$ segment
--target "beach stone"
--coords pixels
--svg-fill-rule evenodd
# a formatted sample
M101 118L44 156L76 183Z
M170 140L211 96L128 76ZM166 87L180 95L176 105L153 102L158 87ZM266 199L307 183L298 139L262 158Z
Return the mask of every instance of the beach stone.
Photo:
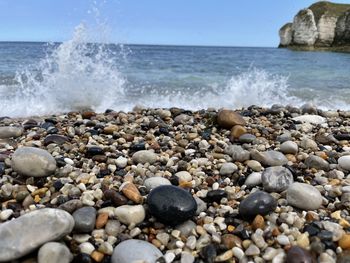
M281 192L287 189L289 185L293 183L294 182L293 175L287 168L280 166L275 166L273 167L269 167L264 170L262 174L262 183L265 191L272 192Z
M192 177L190 173L186 171L180 171L176 173L175 176L179 178L180 182L188 182L192 180Z
M287 164L288 160L281 152L275 151L274 150L262 152L259 152L255 150L251 152L251 158L255 160L266 166L281 166Z
M237 171L238 169L237 165L236 165L233 163L225 163L221 166L220 171L220 175L225 176L230 175Z
M280 147L280 151L285 154L294 154L298 153L298 146L295 142L291 141L286 141L282 143Z
M225 148L225 153L231 156L234 162L235 161L243 162L250 159L250 152L246 150L244 150L241 146L237 145L231 145Z
M315 259L313 259L310 253L306 250L302 248L297 246L293 246L288 250L286 258L286 263L316 263Z
M194 229L195 229L197 225L192 221L190 220L188 220L176 226L176 229L180 231L183 236L187 237L191 235L193 230Z
M125 168L127 165L128 159L122 156L120 156L115 160L115 164L120 168Z
M94 229L96 220L96 209L92 207L82 207L77 210L73 213L73 217L75 222L75 228L74 226L75 231L82 233L88 233L92 231Z
M141 205L124 205L117 207L115 210L115 214L118 220L124 224L129 225L136 225L142 222L145 218L145 210L143 206Z
M53 134L54 135L49 135L45 137L44 141L44 145L48 145L52 143L56 144L61 145L70 140L66 137L61 135Z
M179 187L171 185L164 185L153 189L148 196L147 201L149 207L150 213L156 217L160 222L171 225L177 225L189 219L194 216L197 208L197 204L195 200L191 194L187 191Z
M219 112L217 116L217 122L221 128L231 129L233 126L238 125L244 126L246 123L245 121L240 114L231 110L224 109L220 111Z
M143 164L147 163L151 164L155 163L157 159L157 155L152 151L146 150L142 150L135 152L132 157L133 162L137 164L139 163Z
M116 236L120 233L121 227L121 223L117 220L108 220L106 225L105 228L106 234L112 236Z
M246 128L240 125L235 125L231 130L230 136L234 139L238 139L239 137L247 132Z
M329 169L329 163L325 160L318 156L314 155L310 155L306 158L305 163L305 165L309 168L314 168L320 170L328 171Z
M211 203L211 202L215 202L220 203L220 200L225 197L227 197L227 195L226 191L221 189L216 189L218 190L213 190L208 192L206 198L207 201Z
M262 174L258 172L254 172L250 174L245 181L244 185L245 184L248 187L253 187L261 184L262 182Z
M48 263L46 262L55 263L68 263L72 261L73 257L73 256L67 246L61 243L55 242L49 242L45 244L39 249L38 256L38 263Z
M247 134L249 133L245 134L244 134L239 137L239 142L244 143L252 143L256 140L256 136L252 134Z
M35 210L10 221L0 224L0 262L5 262L17 259L27 254L48 242L59 239L71 232L74 226L74 219L70 214L63 210L50 208L43 208L45 209Z
M303 138L300 143L300 147L306 150L317 150L318 148L318 147L317 143L313 140L309 138Z
M132 239L121 242L114 249L111 261L113 263L127 263L136 262L151 263L155 263L158 259L162 257L163 255L160 250L153 245L148 242L141 240Z
M163 177L155 176L157 177L153 177L147 178L144 182L144 186L148 189L146 190L150 191L155 188L162 185L171 185L171 182L167 179Z
M78 209L84 206L81 200L77 199L72 199L60 205L58 208L66 211L70 213L71 214Z
M338 165L339 165L341 169L348 171L350 171L350 155L345 155L347 156L341 156L338 160Z
M306 123L315 124L313 125L318 125L326 123L326 119L324 117L317 115L300 115L302 116L298 116L291 119L298 122Z
M350 261L350 251L346 251L346 252L339 255L338 256L338 257L336 262L339 263L349 263Z
M263 216L275 210L277 206L277 202L274 197L273 197L269 194L263 191L256 191L256 192L249 194L249 196L242 200L239 206L239 213L243 218L247 219L251 219L255 217L255 216L259 214Z
M252 170L256 172L260 172L262 170L262 166L258 161L254 160L248 160L246 163L248 167L252 169Z
M31 147L21 147L16 150L12 156L12 163L11 163L13 170L22 175L36 177L42 177L51 175L56 169L56 160L52 157L50 153L42 149Z
M287 192L287 198L288 204L294 206L303 210L313 210L317 209L321 206L322 202L322 196L320 193L314 186L303 183L293 183L288 187Z
M23 128L19 127L11 126L3 126L5 127L0 127L0 139L16 138L22 135L23 133Z

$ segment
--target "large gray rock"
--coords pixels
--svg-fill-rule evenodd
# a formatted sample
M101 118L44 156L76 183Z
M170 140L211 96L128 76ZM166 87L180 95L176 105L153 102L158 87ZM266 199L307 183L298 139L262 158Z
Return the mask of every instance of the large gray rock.
M42 177L51 175L55 171L56 167L56 162L52 155L46 151L42 149L31 147L21 147L16 150L12 156L12 169L18 173L25 176Z
M297 45L301 45L312 46L314 45L318 36L318 33L316 24L313 12L309 9L304 9L300 11L299 10L298 14L294 17L292 28L293 30L293 43Z
M122 242L115 247L112 257L111 262L114 263L129 263L136 262L151 263L155 263L157 259L161 258L163 255L160 250L150 243L142 240L131 239Z
M292 23L288 23L284 25L279 31L280 42L280 46L285 47L291 44L292 42L293 32L292 27Z
M281 192L287 189L294 181L292 173L287 168L280 166L273 166L275 167L270 167L266 168L262 174L262 180L263 186L265 191L272 192Z
M0 139L15 138L16 138L22 135L23 131L24 130L20 127L8 126L3 126L5 127L0 127Z
M16 219L0 224L0 262L7 262L21 257L27 254L48 242L60 239L71 232L74 226L74 219L70 214L63 210L50 208L46 208L44 209L36 210L23 215Z
M136 152L135 152L132 157L133 162L135 163L139 163L143 164L148 163L152 164L157 161L157 156L154 152L147 150L141 150Z
M61 243L57 242L49 242L45 244L39 249L38 256L38 263L49 263L47 262L54 263L68 263L72 261L73 257L73 256L67 246Z
M281 152L276 151L272 150L263 152L258 152L257 150L253 150L252 152L251 150L251 158L255 160L266 166L279 166L287 164L288 160Z
M302 183L293 183L288 187L287 192L287 198L288 204L303 210L313 210L317 209L321 206L322 202L322 196L318 190L313 186L308 184Z

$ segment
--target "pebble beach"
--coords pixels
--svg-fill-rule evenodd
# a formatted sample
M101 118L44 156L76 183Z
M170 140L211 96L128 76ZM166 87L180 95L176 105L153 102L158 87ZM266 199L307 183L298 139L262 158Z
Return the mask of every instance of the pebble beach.
M25 118L0 117L0 262L19 262L60 263L71 262L152 263L233 262L344 263L350 260L350 111L322 111L310 103L300 107L274 105L268 108L253 106L237 110L230 109L191 111L178 108L156 109L136 107L130 112L118 112L110 110L100 114L89 110L48 116Z

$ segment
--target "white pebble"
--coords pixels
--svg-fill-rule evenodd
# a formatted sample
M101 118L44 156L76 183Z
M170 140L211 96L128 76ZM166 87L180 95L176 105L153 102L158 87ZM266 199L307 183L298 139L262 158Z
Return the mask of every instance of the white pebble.
M79 248L81 253L84 253L90 255L95 249L95 248L92 244L88 242L85 242L81 244L80 243Z

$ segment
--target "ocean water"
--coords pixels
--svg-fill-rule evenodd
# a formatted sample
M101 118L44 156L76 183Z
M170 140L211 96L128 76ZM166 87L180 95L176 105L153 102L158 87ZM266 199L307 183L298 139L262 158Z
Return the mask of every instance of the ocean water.
M292 105L299 106L309 101L324 109L350 109L350 54L325 52L299 52L274 48L177 46L138 45L96 44L88 43L84 28L81 24L75 30L73 38L62 43L0 42L0 116L25 116L51 114L89 108L101 112L108 108L127 111L138 105L146 107L179 107L187 109L205 109L209 107L222 108L220 107L239 108L253 105L270 106L274 104Z

